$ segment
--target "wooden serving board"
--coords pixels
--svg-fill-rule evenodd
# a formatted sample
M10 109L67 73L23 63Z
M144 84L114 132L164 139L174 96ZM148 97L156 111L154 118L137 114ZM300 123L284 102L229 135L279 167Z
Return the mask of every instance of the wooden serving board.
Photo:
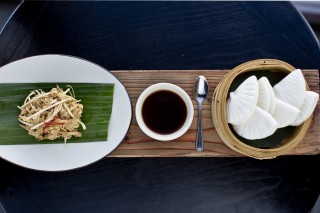
M113 74L121 81L128 91L132 104L132 113L133 111L132 123L126 137L119 147L108 156L113 157L211 157L244 156L227 147L220 138L216 132L212 121L211 112L211 99L216 86L227 73L230 70L203 70L199 71L191 70L145 70L127 71L112 71ZM134 111L137 99L144 89L153 84L161 82L166 82L176 84L185 90L190 96L193 101L195 112L194 119L190 128L183 136L173 141L168 141L164 142L155 140L144 134L137 124ZM209 93L208 97L203 104L203 117L204 151L200 152L195 151L195 145L197 122L197 103L192 97L192 93L194 81L200 75L204 75L208 81L209 85ZM291 155L312 155L320 153L320 117L319 113L320 107L319 101L314 115L312 124L306 136L300 144L288 154ZM311 90L319 93L319 77L318 70L303 70L305 78Z

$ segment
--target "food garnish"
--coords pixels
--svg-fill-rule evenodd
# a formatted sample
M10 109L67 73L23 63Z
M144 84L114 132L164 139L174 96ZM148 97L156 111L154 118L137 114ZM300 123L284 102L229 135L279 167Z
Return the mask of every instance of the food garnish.
M83 105L79 103L81 101L75 99L75 95L72 87L70 86L64 91L58 86L49 92L45 92L41 90L33 90L26 98L23 105L18 107L21 111L19 116L20 126L28 131L28 134L34 136L38 140L42 140L46 139L53 140L62 137L65 142L73 136L77 137L81 137L82 133L78 131L78 128L81 124L83 130L87 130L85 124L81 121L81 117L83 110Z

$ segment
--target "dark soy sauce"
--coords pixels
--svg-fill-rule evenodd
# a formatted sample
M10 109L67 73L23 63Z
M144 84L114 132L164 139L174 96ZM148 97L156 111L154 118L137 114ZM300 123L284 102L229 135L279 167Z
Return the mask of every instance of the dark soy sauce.
M185 103L181 97L175 93L167 90L162 90L155 92L148 96L145 100L142 107L142 117L145 123L148 128L156 133L161 134L169 134L173 133L182 127L186 119L187 115L187 108Z

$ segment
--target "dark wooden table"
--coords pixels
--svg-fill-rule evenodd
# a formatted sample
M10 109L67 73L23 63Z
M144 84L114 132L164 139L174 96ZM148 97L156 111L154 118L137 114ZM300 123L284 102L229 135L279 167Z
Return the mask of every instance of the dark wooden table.
M302 69L320 69L320 54L319 45L306 22L289 2L109 2L25 1L18 9L0 36L0 66L24 57L50 53L72 55L90 60L110 70L169 70L230 69L243 62L260 58L273 58L282 60ZM191 157L169 158L105 158L89 166L71 171L51 173L29 170L12 164L0 159L0 202L6 212L307 212L312 208L320 192L319 155L312 156L285 156L270 160L260 161L244 157L230 158L199 158Z

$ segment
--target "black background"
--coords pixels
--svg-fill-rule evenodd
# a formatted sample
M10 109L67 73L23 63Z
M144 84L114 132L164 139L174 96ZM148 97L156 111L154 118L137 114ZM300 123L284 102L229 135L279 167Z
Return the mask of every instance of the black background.
M21 5L0 36L0 66L4 65L15 60L30 56L49 53L72 55L90 60L110 70L151 69L230 69L239 64L249 60L261 58L273 58L283 60L298 68L313 69L320 69L320 54L319 45L302 17L289 2L107 2L27 1ZM320 192L319 155L315 156L285 156L272 160L256 160L245 157L241 158L105 158L89 166L71 171L54 173L34 171L17 166L3 160L0 161L0 201L6 212L308 212L314 204Z

